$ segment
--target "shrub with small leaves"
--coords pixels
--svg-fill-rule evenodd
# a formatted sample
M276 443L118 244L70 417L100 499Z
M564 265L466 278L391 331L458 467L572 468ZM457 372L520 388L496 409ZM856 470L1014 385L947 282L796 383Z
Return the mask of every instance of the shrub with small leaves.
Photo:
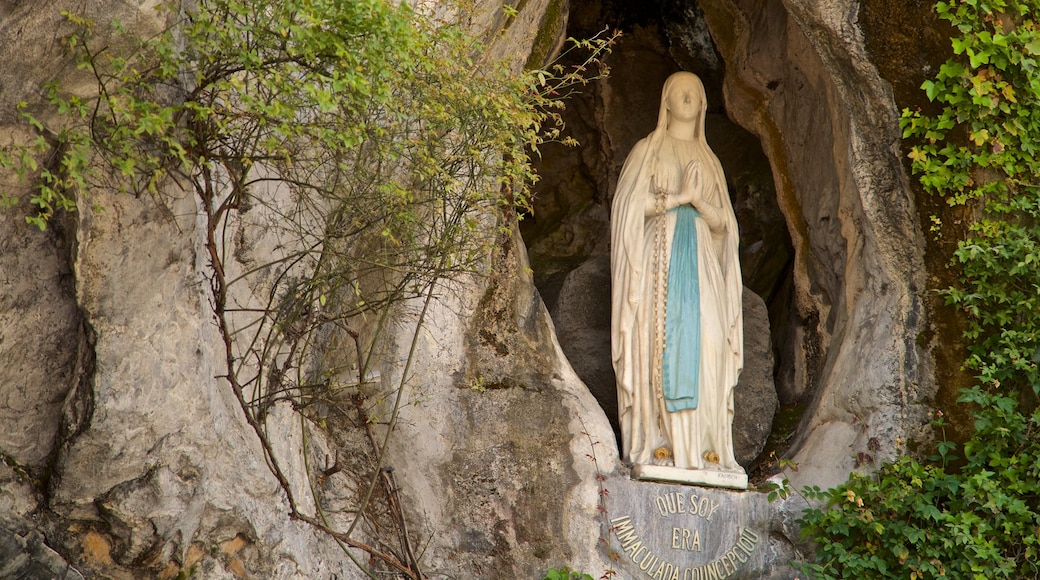
M925 463L905 456L869 475L854 474L847 483L830 490L807 488L801 493L823 505L807 510L800 520L804 532L819 546L814 561L801 567L815 579L888 578L1015 579L1040 578L1040 537L1040 459L1040 412L1022 414L1012 398L975 389L966 393L962 400L984 405L977 415L977 432L965 446L966 464L957 471L949 472L938 454ZM950 443L940 447L944 456L950 451Z
M569 566L564 566L566 567L549 569L543 579L544 580L594 580L591 575L572 570Z

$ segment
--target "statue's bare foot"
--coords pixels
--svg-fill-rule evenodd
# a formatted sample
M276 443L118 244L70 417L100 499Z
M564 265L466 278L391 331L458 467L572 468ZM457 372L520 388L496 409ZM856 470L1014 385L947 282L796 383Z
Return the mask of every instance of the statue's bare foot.
M674 466L674 461L672 451L667 447L662 446L657 448L654 450L652 464L658 466Z

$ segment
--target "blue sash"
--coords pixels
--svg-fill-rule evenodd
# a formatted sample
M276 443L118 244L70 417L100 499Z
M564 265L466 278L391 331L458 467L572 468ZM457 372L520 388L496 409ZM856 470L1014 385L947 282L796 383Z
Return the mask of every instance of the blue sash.
M662 366L664 399L667 411L672 412L696 409L698 405L701 340L700 308L696 219L700 214L689 205L685 204L671 210L677 213L672 243L668 277L666 312L665 343Z

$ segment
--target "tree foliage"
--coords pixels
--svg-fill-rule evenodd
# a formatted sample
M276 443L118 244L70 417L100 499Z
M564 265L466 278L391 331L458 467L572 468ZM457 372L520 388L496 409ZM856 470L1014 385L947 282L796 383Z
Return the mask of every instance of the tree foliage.
M902 120L904 136L913 143L909 157L924 189L978 215L965 239L960 241L952 266L960 270L959 285L943 290L948 302L961 308L968 321L969 358L964 366L978 373L979 384L962 392L959 401L974 408L974 433L964 446L964 465L955 469L948 464L954 444L941 440L937 453L923 462L906 456L870 475L853 474L848 482L832 490L807 489L804 493L824 505L806 511L800 523L818 546L815 561L803 566L815 578L907 578L1006 579L1040 578L1040 412L1034 408L1040 385L1037 364L1040 360L1040 223L1040 161L1037 140L1040 130L1040 29L1034 19L1040 8L1035 0L957 0L937 2L936 11L960 34L952 40L954 55L922 89L941 109L935 116L905 109Z

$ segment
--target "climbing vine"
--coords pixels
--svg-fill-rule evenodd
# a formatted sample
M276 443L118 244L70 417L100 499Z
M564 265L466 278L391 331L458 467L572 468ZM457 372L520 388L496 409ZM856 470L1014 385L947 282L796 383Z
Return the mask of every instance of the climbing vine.
M33 209L25 221L43 230L56 214L94 203L91 192L114 190L151 198L162 207L170 190L191 190L198 204L201 245L208 260L211 304L224 352L225 380L262 447L271 471L283 490L290 516L328 534L344 547L369 553L355 563L369 574L385 572L416 579L423 577L390 473L379 468L402 401L419 330L430 306L451 281L480 270L499 229L511 227L515 209L526 209L534 174L528 159L544 141L561 140L560 97L605 71L598 60L612 43L612 36L571 43L589 57L572 70L559 66L517 73L482 52L494 31L474 31L443 14L466 13L472 6L444 3L432 14L392 0L201 0L160 6L167 26L149 39L126 33L117 21L110 29L72 13L63 13L70 29L61 42L96 86L96 95L71 94L57 81L43 87L54 122L44 122L26 102L20 106L33 137L8 148L0 158L23 185L0 192L0 205L13 206L26 194ZM354 414L370 440L370 460L355 487L357 502L332 514L320 504L320 483L345 475L338 458L308 469L316 507L307 506L271 443L266 419L279 403L289 404L305 417L304 431L322 425L331 411ZM406 322L412 325L412 340L396 385L378 379L389 331ZM373 513L377 490L383 490L383 515ZM354 347L352 357L338 354L344 344ZM360 541L360 529L379 542ZM387 521L396 532L379 531Z
M984 383L1004 383L1005 389L1030 387L1040 381L1040 318L1034 315L1040 307L1040 297L1036 290L1040 282L1040 227L1037 222L1040 210L1040 30L1034 16L1040 4L1030 1L979 0L936 4L938 13L962 33L951 42L956 57L942 65L936 77L922 85L929 99L943 107L940 113L933 116L914 111L903 112L904 136L916 140L910 154L913 170L926 190L945 198L950 205L967 206L981 212L968 238L960 243L954 259L963 272L962 286L944 291L948 300L967 314L969 329L965 336L971 346L967 367L978 372Z
M970 229L959 243L951 266L959 272L959 284L941 291L948 303L960 309L967 321L968 357L964 366L977 374L978 384L962 391L959 401L974 408L974 433L964 445L960 466L951 462L956 445L941 440L935 454L922 461L906 456L870 475L853 475L848 482L832 490L806 489L804 494L825 504L806 512L800 523L818 545L815 561L803 566L815 578L1040 578L1040 460L1040 409L1036 408L1040 385L1040 222L1040 28L1034 19L1040 8L1036 0L955 0L935 3L939 16L951 23L958 35L951 40L954 55L922 89L939 110L934 114L904 109L902 120L904 136L911 143L910 160L923 188L972 216ZM953 235L957 231L934 219L940 235ZM944 426L940 412L935 425Z

